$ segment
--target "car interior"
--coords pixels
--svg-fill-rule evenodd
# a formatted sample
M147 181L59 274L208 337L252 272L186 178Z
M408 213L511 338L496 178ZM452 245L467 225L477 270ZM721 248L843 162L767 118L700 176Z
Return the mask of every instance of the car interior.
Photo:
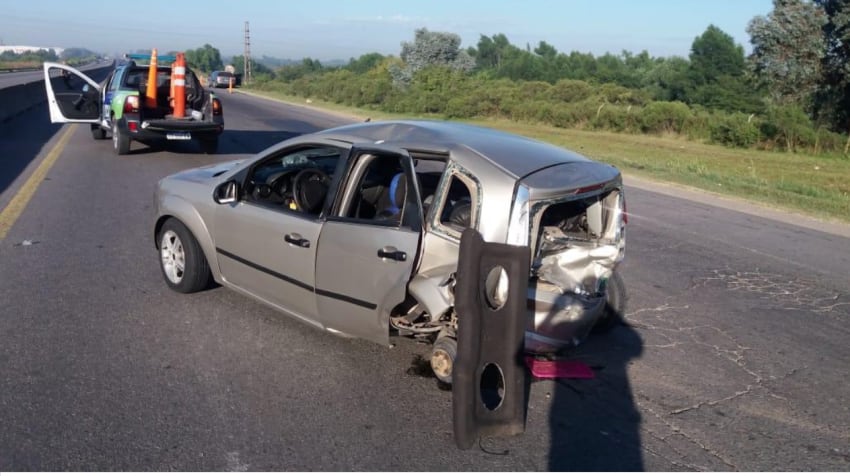
M340 156L339 149L327 147L313 147L270 158L258 164L251 172L245 186L245 196L247 200L267 206L317 215L321 212ZM408 184L399 158L395 156L368 156L369 161L361 175L346 210L339 214L346 218L371 221L382 225L397 226L401 224L408 193ZM456 177L451 176L445 204L438 217L440 222L455 230L460 231L469 226L471 213L471 193L466 184ZM414 158L414 168L420 193L423 216L427 217L446 167L446 158Z
M407 196L407 181L399 158L394 156L376 156L371 159L356 188L352 199L344 216L348 218L382 221L395 224L400 223Z
M460 231L470 226L472 201L470 191L467 185L455 176L452 175L445 204L440 215L440 222L455 230Z
M331 180L340 157L340 150L329 147L315 147L296 151L289 151L281 155L269 158L255 166L249 175L245 188L247 200L266 206L316 215L320 213L329 189Z
M63 115L70 119L92 119L97 117L99 113L99 92L96 88L92 87L83 79L64 70L57 68L52 68L49 75L55 79L51 80L54 97Z

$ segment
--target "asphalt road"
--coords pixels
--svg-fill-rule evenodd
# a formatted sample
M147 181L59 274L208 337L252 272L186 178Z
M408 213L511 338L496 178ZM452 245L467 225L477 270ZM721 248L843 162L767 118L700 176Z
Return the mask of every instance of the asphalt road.
M188 297L171 292L162 281L152 238L152 189L158 178L186 168L246 156L289 136L345 122L315 111L234 94L223 96L227 124L219 156L202 156L191 146L156 151L136 144L132 156L115 157L108 142L93 141L86 125L75 126L67 145L0 247L0 471L129 470L654 470L846 471L850 464L850 260L850 238L638 188L628 189L629 223L627 257L622 269L630 295L628 325L591 338L574 355L597 369L597 379L559 382L543 381L532 384L526 433L520 437L485 439L470 452L455 449L451 427L451 395L422 372L417 360L429 348L401 338L390 349L324 334L221 287ZM46 110L24 114L0 131L0 155L6 163L0 183L1 210L66 129L48 125Z

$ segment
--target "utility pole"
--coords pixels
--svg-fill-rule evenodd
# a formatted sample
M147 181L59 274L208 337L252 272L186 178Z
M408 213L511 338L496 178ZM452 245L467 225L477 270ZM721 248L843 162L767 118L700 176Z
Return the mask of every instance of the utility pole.
M251 81L251 71L250 48L250 39L249 22L245 20L244 29L245 27L244 48L244 54L243 81L246 85Z

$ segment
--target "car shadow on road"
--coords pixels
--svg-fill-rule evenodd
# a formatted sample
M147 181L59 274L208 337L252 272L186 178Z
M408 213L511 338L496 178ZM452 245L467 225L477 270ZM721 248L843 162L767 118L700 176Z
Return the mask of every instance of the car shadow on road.
M39 105L23 113L0 124L0 151L2 151L2 160L0 160L0 194L2 194L39 155L49 141L59 130L63 126L59 124L51 124L46 105Z
M295 130L225 130L220 137L217 154L255 154L271 146L288 139L304 134Z
M624 324L615 327L604 334L592 335L588 341L578 348L571 358L586 363L594 369L596 375L594 379L584 380L563 380L555 382L549 419L551 436L548 470L553 471L640 471L644 469L640 438L641 419L629 380L628 369L631 361L641 355L643 347L642 339L632 327Z

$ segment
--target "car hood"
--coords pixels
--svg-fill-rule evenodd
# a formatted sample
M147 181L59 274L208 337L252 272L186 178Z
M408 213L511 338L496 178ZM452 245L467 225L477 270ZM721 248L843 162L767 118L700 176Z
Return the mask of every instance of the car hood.
M244 160L230 161L187 170L171 175L169 178L176 180L200 183L206 183L210 182L214 179L223 175L244 161Z

